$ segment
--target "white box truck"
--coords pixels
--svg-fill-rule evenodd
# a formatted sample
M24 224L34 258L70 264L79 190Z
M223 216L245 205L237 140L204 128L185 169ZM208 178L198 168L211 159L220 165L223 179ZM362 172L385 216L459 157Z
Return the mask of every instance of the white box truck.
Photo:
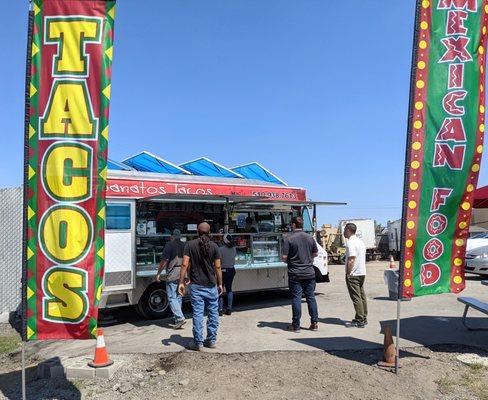
M401 235L402 224L400 219L393 221L388 221L387 226L388 231L389 247L390 254L396 259L398 260L400 255Z
M354 223L357 228L356 234L364 243L366 247L367 253L367 261L375 260L379 260L381 257L381 253L377 250L376 235L376 225L375 220L371 219L350 219L346 220L339 221L340 232L343 233L345 225L348 223ZM345 239L343 236L343 240L345 244Z

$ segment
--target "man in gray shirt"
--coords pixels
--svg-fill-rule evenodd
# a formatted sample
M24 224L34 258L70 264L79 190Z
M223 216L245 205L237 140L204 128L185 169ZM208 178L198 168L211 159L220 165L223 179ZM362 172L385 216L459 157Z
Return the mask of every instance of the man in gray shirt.
M160 283L162 271L166 268L167 272L166 279L166 290L168 302L174 317L174 323L169 325L174 329L181 329L186 322L185 317L182 311L182 297L178 292L178 283L183 257L183 253L185 244L181 241L181 234L180 230L176 229L172 232L171 240L164 248L160 265L155 280Z
M313 260L318 254L318 249L315 241L312 236L303 231L303 219L300 217L294 217L291 222L292 224L292 232L285 237L282 249L282 260L288 264L288 272L289 286L292 297L292 323L287 329L293 332L300 332L301 306L301 302L302 294L304 294L307 302L309 314L311 318L310 330L314 331L318 330L318 311L315 296L315 290L316 284Z

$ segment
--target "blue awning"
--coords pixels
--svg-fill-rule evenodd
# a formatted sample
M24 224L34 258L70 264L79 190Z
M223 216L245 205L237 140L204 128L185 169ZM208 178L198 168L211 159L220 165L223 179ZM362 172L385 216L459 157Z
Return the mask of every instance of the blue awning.
M121 163L116 162L112 160L108 159L107 164L107 168L110 170L127 171L133 169L127 165L125 165Z
M138 171L147 172L151 172L182 175L187 175L191 173L184 169L170 162L156 156L148 152L144 151L134 156L130 157L122 162Z
M213 177L241 178L243 177L240 174L229 169L205 157L200 158L180 165L181 167L195 175Z
M247 164L233 168L232 169L233 171L238 173L245 178L258 180L282 185L287 185L284 181L275 175L257 162Z

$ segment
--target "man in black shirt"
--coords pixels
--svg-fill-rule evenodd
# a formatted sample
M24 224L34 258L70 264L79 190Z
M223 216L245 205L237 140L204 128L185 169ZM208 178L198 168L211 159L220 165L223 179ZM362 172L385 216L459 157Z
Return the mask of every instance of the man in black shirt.
M304 293L307 302L309 314L311 318L310 330L314 331L318 330L318 311L315 296L315 290L316 284L313 260L318 254L318 249L315 241L312 236L303 231L303 219L295 216L292 220L292 232L285 237L282 250L282 260L288 264L288 272L289 286L292 297L292 324L287 328L291 331L296 332L300 332L301 306L302 293Z
M186 244L183 255L183 264L180 272L179 287L179 293L183 296L185 293L185 279L187 271L189 268L190 290L190 299L193 310L193 340L189 345L190 349L198 351L204 346L211 348L216 348L217 331L219 323L218 304L218 300L219 296L222 292L222 281L221 262L218 247L210 238L210 225L206 223L201 223L198 227L198 232L199 238L191 241ZM203 322L205 309L208 309L207 332L207 337L205 342L203 338Z

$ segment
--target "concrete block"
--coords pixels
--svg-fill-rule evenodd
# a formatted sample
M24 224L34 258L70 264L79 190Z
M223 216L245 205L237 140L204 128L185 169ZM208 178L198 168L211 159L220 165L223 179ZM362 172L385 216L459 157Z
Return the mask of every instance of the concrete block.
M46 360L38 364L37 370L37 374L39 379L49 379L53 378L64 377L64 368L62 364L60 359L58 357Z
M112 379L112 378L118 369L122 366L122 362L118 361L115 361L111 366L99 368L95 369L95 375L97 378L106 379Z
M65 370L64 366L60 365L59 365L51 367L50 373L51 377L52 378L65 378Z
M89 359L85 358L79 358L77 359L72 359L67 361L66 364L65 371L66 375L66 379L93 379L95 376L95 369L88 366Z

